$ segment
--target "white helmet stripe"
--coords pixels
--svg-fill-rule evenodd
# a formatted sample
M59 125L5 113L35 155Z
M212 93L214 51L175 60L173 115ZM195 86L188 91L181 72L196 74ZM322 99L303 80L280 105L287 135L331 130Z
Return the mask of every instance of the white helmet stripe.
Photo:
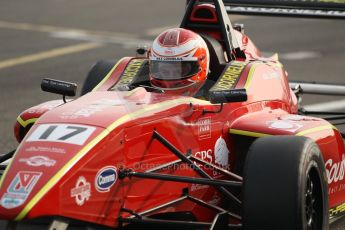
M159 56L169 57L178 56L193 56L195 51L195 49L197 46L197 42L194 40L193 40L188 41L188 42L177 47L172 47L174 48L162 46L157 42L154 42L154 44L152 48L152 50L156 55L159 54L161 54Z

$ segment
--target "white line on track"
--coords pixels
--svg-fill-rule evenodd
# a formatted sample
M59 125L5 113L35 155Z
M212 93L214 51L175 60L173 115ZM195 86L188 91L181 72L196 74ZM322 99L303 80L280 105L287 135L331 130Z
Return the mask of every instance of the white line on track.
M153 28L149 29L145 31L145 34L149 36L156 36L163 32L164 31L168 29L179 27L178 25L172 25L170 26L165 26Z
M295 51L297 52L279 53L278 52L279 58L279 59L284 60L296 61L300 60L309 59L319 58L322 57L322 54L314 51ZM272 56L275 53L267 52L263 52L263 56L268 57Z
M81 52L85 50L92 49L101 46L101 44L109 43L121 45L125 48L134 48L143 45L151 46L152 41L150 40L140 39L137 34L122 33L103 31L97 31L53 26L14 22L0 21L0 28L14 29L19 30L32 31L48 33L51 37L77 40L82 41L87 41L88 43L79 44L75 46L55 49L48 51L11 59L2 61L0 63L0 69L6 68L17 65L55 57L72 53ZM321 54L310 51L297 51L299 52L283 53L279 55L282 60L300 60L304 59L317 58L321 56ZM156 36L161 32L169 28L177 27L175 25L152 28L144 32L148 36ZM232 21L236 21L247 18L246 16L239 16L235 17L232 17ZM268 52L265 56L269 56Z
M83 33L90 34L108 36L132 37L137 37L137 35L133 34L117 32L88 30L80 29L76 28L64 27L45 25L26 23L14 22L0 21L0 28L4 28L11 29L20 30L33 31L47 33L61 32L62 31L66 32L66 31Z
M287 60L299 60L308 59L317 58L321 57L321 54L316 52L310 51L297 51L299 52L284 53L280 55L279 55L282 59Z
M124 48L134 48L139 46L140 45L149 45L153 42L150 40L138 39L134 37L113 36L98 34L91 34L86 32L74 31L61 31L59 32L54 32L50 34L52 37L76 40L87 41L101 43L109 43L123 45Z
M74 28L54 26L15 22L0 21L0 28L14 29L16 30L33 31L47 33L51 36L56 38L71 39L75 40L102 43L109 43L123 45L124 48L132 48L137 47L143 45L151 45L152 39L149 40L145 39L140 39L138 34L104 31L86 30ZM171 28L178 27L178 25L171 25L167 26L152 28L145 31L144 32L145 35L155 37L166 29ZM233 16L231 21L237 21L242 19L249 18L246 16Z
M75 45L59 48L54 49L34 54L19 57L0 61L0 69L8 68L11 67L22 64L25 64L41 60L52 58L69 54L74 53L80 52L97 48L104 45L97 43L91 43L87 42L89 43L83 43Z
M73 28L53 26L14 22L0 21L0 28L28 31L32 31L46 33L53 37L68 39L101 43L108 43L119 44L124 46L124 48L131 48L136 47L139 45L146 45L152 42L151 40L149 41L137 38L139 36L135 34L116 32L104 31L86 30Z

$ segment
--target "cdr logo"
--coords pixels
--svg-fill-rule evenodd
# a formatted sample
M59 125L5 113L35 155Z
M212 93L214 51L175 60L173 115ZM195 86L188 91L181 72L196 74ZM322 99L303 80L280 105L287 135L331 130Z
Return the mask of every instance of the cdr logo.
M330 184L344 179L345 167L345 154L343 154L342 157L342 161L334 164L332 159L327 160L326 164L325 162L326 171L328 179L328 183Z

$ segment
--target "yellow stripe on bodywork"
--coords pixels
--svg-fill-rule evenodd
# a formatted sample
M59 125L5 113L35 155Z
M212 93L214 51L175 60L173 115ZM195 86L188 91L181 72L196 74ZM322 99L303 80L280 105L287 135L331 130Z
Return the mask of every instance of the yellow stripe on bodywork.
M256 69L259 64L253 64L253 66L251 66L246 82L244 86L244 88L248 90L249 86L250 87L254 73ZM275 63L271 63L271 62L269 63L265 63L268 65L274 67L282 68L284 66L279 62Z
M325 126L321 126L305 130L297 133L296 136L303 136L313 133L326 130L330 129L334 129L337 130L337 128L335 126L331 125L323 125Z
M153 112L159 109L160 110L166 109L173 106L192 103L193 102L203 105L212 105L207 101L205 101L192 98L182 98L180 99L170 100L156 104L150 105L145 108L139 110L129 114L125 115L114 122L77 153L74 157L57 172L41 189L30 201L23 209L18 215L15 219L17 221L22 220L27 214L38 202L73 166L76 163L90 150L104 138L112 131L117 127L124 123L134 119L138 118L148 112Z
M256 68L258 65L259 64L254 64L250 69L250 70L248 74L248 76L246 82L244 86L244 88L248 90L249 87L251 83L253 77L254 71L255 73Z
M17 152L21 147L21 146L23 143L22 141L18 146L13 156L12 155L12 159L6 167L4 172L0 178L0 188L1 188L3 181L7 174L9 170L11 165L12 165L14 157L15 157Z
M30 201L18 215L15 219L17 221L22 220L32 208L57 182L65 173L67 173L70 168L84 155L91 149L109 133L107 132L109 131L105 130L101 133L94 139L81 150L63 167L52 177Z
M6 167L4 172L0 178L0 190L4 179L5 178L10 167L13 161L13 158L17 152L20 146L19 146L15 152L12 158L12 159Z
M21 142L17 148L12 158L12 159L6 167L5 170L0 179L0 188L1 188L3 181L7 174L9 169L12 164L14 158L18 150L20 149L23 142ZM23 128L27 127L30 123L31 124L36 122L38 118L35 118L29 119L25 121L19 116L18 115L17 120Z
M110 77L113 72L123 60L124 60L128 57L123 57L125 58L120 59L109 72L103 79L96 87L94 87L92 91L95 91L105 83Z
M138 87L136 88L132 89L134 90L128 91L125 95L125 97L129 97L133 95L137 92L141 90L142 89L144 89L142 87Z
M229 133L230 132L232 134L242 135L247 136L253 137L257 137L272 136L269 134L254 132L247 131L234 129L230 129Z
M26 128L28 125L36 122L38 118L32 118L25 121L19 116L17 118L18 123L23 127Z
M247 65L248 63L249 62L234 61L229 64L226 69L219 78L209 91L220 91L227 90L235 88L239 80L242 75L243 71Z
M333 217L344 212L345 212L345 203L342 204L330 209L329 212L330 217Z

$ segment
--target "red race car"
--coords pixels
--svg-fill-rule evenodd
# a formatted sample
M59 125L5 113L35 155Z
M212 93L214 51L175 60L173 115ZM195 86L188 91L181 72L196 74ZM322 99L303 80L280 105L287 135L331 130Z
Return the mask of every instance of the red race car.
M139 48L137 57L126 57L115 63L101 61L94 66L87 78L80 97L72 101L65 98L76 94L76 84L44 78L41 85L42 90L63 95L63 100L50 101L28 109L19 115L15 127L15 135L20 144L16 150L1 157L1 162L11 159L4 169L0 182L0 218L9 220L8 227L14 229L18 221L31 221L50 220L50 229L65 229L73 223L108 228L141 229L145 226L155 229L259 229L290 229L322 230L329 228L329 223L345 215L345 164L344 135L330 121L344 117L345 113L312 111L306 111L299 107L299 99L303 93L345 95L345 86L294 82L288 82L287 74L277 56L264 58L254 44L244 33L241 25L232 26L226 12L293 16L345 18L345 4L317 1L312 4L304 1L224 1L218 0L201 2L190 0L180 27L163 32L154 42L151 49ZM325 120L318 115L327 115ZM278 2L280 7L271 6ZM306 116L314 113L317 117Z

